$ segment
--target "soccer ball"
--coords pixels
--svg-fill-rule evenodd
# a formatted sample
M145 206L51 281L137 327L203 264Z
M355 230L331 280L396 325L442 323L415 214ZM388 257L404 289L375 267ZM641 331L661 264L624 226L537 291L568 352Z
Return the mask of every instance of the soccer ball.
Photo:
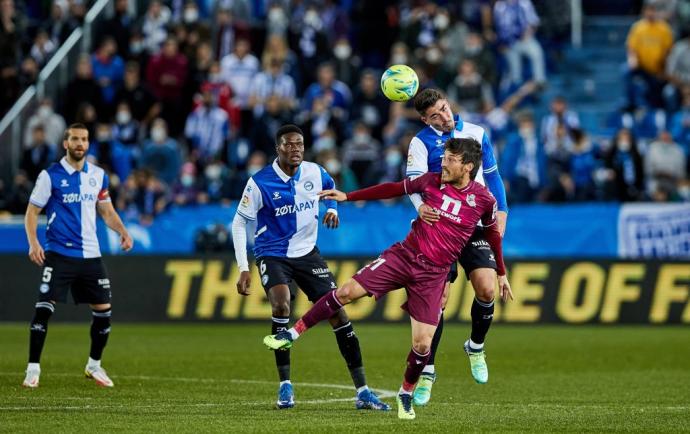
M390 100L400 102L406 101L415 96L419 86L419 81L417 75L413 69L406 65L399 64L389 67L383 74L381 78L381 88L384 95Z

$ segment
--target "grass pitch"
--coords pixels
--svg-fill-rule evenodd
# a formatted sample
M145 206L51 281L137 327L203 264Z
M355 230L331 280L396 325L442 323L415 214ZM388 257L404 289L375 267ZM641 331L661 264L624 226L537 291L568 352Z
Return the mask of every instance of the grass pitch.
M41 386L35 391L20 388L28 350L28 324L0 324L0 432L115 431L156 432L448 432L471 431L607 432L616 431L665 432L690 431L690 330L686 327L617 327L513 326L494 324L486 345L491 378L486 386L473 383L466 357L459 347L469 332L469 325L447 325L436 362L439 377L429 406L417 409L416 421L398 421L396 411L385 413L354 410L352 385L331 331L323 324L302 337L292 350L292 376L298 405L292 410L274 410L278 382L272 354L260 342L271 326L267 324L186 325L127 325L115 323L103 364L117 385L114 389L102 389L82 377L89 346L88 324L51 324L42 362ZM361 343L370 386L390 397L399 387L410 342L409 326L354 324ZM395 408L394 397L384 399Z

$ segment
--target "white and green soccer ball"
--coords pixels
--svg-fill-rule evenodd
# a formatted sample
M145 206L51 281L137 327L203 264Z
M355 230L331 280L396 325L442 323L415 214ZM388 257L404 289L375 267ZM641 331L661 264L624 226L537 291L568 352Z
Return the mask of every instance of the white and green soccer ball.
M419 87L419 81L417 75L413 69L406 65L399 64L389 67L383 74L381 78L381 88L384 95L390 100L398 102L404 102L414 97Z

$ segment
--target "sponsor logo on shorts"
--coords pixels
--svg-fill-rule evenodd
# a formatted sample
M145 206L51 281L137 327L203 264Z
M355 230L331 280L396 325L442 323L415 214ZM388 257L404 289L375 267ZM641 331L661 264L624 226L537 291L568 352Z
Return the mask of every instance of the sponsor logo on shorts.
M490 245L487 241L483 240L477 240L472 242L472 246L481 248L482 247L490 247Z
M49 285L44 283L40 285L39 289L42 294L44 294L48 292L50 288L49 289Z
M330 272L328 268L315 268L311 270L314 275L327 274Z
M268 283L269 277L268 275L263 275L262 278L262 283L264 286Z
M98 285L102 286L105 290L106 289L110 288L110 283L109 279L98 279Z
M310 191L312 190L314 186L312 182L311 181L307 181L304 185L305 190Z
M493 262L495 262L495 257L493 253L489 255L489 260Z

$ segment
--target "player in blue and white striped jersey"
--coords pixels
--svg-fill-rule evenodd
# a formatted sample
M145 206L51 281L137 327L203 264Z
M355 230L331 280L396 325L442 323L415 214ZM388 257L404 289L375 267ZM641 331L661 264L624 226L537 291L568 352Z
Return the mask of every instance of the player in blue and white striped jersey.
M276 150L278 158L249 179L233 222L232 229L236 260L241 273L236 287L241 295L249 295L251 279L247 257L246 225L248 221L256 221L254 257L261 276L261 281L272 307L272 335L288 328L291 300L294 296L289 285L295 282L313 303L337 287L335 279L316 247L319 218L319 191L335 188L335 183L329 174L318 164L304 161L304 140L302 131L296 125L284 125L276 132ZM344 309L340 309L330 320L338 345L350 371L357 393L356 408L361 409L390 410L389 406L383 402L367 387L358 339ZM278 409L294 407L294 396L290 378L290 350L275 351L275 359L280 382L277 404ZM329 200L324 202L327 208L323 223L326 227L337 228L339 224L336 201Z
M75 303L88 303L92 309L91 340L90 356L85 369L86 377L93 378L99 386L112 387L113 383L101 366L101 357L110 332L111 298L110 283L103 265L96 230L96 210L101 215L106 224L120 235L122 249L129 250L132 246L132 239L112 206L108 192L108 178L104 170L92 164L88 164L85 159L89 146L87 128L81 124L72 124L65 131L63 145L67 156L40 173L30 199L25 218L25 227L30 248L29 255L32 261L43 268L39 296L30 331L30 350L29 361L23 386L33 388L38 387L40 372L40 358L46 337L48 321L54 311L56 302L66 302L67 294L70 290ZM49 222L47 222L45 251L37 239L37 224L38 216L44 208Z
M445 142L450 138L473 138L482 144L482 163L474 180L486 185L497 201L497 222L499 231L503 236L507 217L507 206L505 190L498 168L490 139L482 127L462 120L459 115L453 115L448 100L440 90L430 88L420 92L414 99L415 108L426 125L411 141L408 151L407 171L406 176L414 178L428 172L440 172ZM485 361L483 348L486 335L493 319L496 270L495 256L483 235L483 228L479 225L463 250L459 262L471 282L475 292L475 298L471 309L472 325L471 337L463 345L469 357L471 370L474 380L481 384L488 382L488 368ZM424 405L429 401L432 386L436 378L434 358L443 331L443 316L440 322L432 342L430 359L421 376L414 395L415 404ZM439 220L438 211L424 204L420 195L409 196L422 220L430 224ZM447 299L449 284L458 276L455 269L449 276L444 297L444 306ZM464 206L475 206L474 200L468 200Z

